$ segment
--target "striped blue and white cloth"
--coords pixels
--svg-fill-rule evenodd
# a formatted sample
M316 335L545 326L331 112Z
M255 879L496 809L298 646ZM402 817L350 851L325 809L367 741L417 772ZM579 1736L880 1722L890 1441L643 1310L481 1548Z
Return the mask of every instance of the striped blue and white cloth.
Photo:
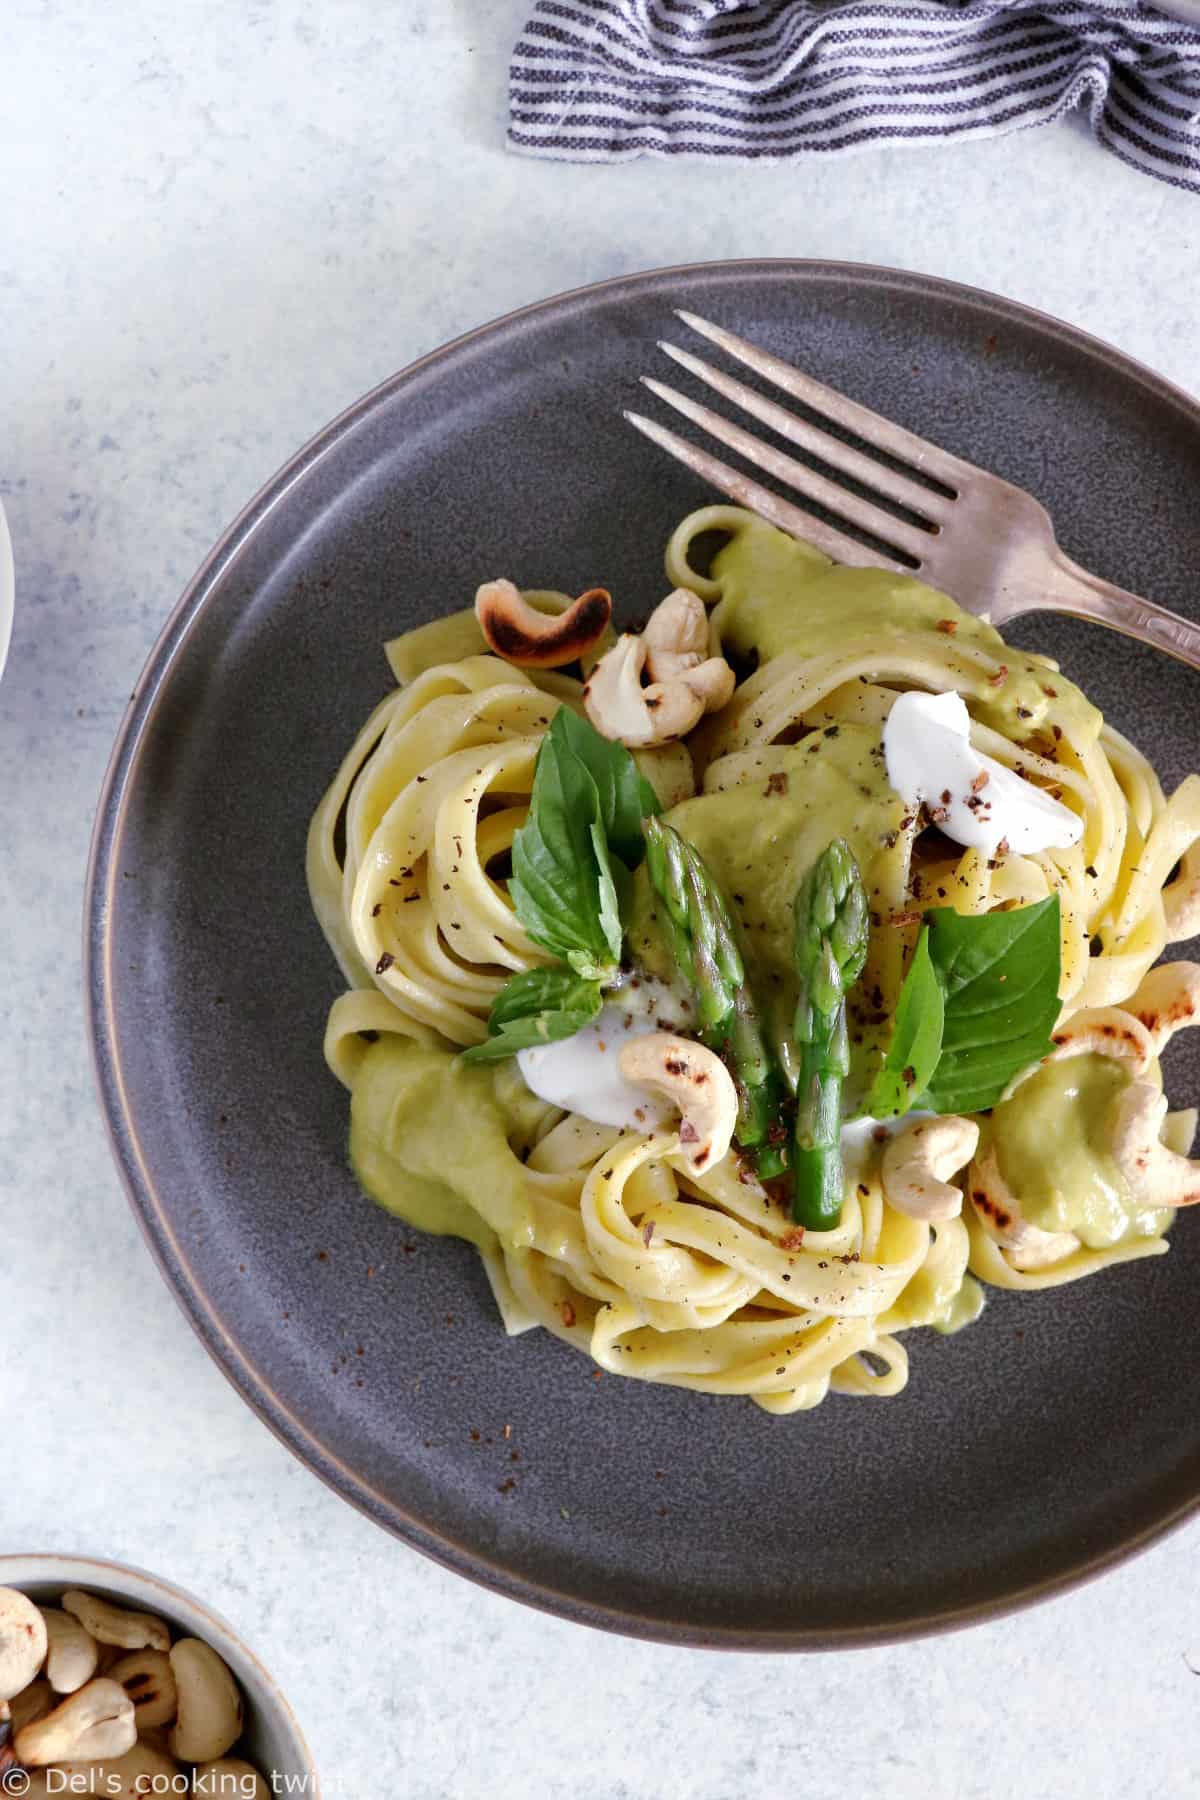
M570 160L624 160L647 154L779 160L876 144L982 137L1046 123L1081 105L1097 138L1121 158L1162 179L1200 194L1200 30L1145 4L1097 0L860 0L831 5L825 0L540 0L514 51L510 73L510 146L521 152ZM1186 16L1198 0L1162 0Z

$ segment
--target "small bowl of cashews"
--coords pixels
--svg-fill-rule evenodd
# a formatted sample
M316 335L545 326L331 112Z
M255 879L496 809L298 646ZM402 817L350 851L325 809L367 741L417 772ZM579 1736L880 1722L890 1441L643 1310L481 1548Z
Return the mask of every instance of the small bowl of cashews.
M214 1796L230 1800L264 1800L279 1793L320 1797L319 1780L295 1718L272 1678L226 1623L186 1593L142 1571L99 1560L55 1556L0 1556L0 1799L82 1794L132 1800L158 1795Z

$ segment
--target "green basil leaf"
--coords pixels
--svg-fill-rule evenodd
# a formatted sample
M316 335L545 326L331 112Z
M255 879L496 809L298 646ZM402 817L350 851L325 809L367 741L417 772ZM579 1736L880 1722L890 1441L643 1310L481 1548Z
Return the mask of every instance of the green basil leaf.
M610 857L608 844L603 828L594 822L591 828L592 843L598 869L599 921L614 960L619 962L623 933L616 870L621 869L627 882L629 874L623 863L613 861Z
M571 1037L591 1022L592 1015L584 1013L548 1012L504 1028L501 1033L462 1052L462 1060L471 1064L483 1064L504 1060L527 1048Z
M868 1114L879 1119L906 1113L932 1080L942 1052L945 1008L943 992L929 950L929 927L922 928L900 993L891 1040L885 1061L877 1076L867 1104Z
M660 811L656 795L640 773L628 747L603 737L586 719L563 706L557 714L550 730L557 731L557 745L585 768L595 784L599 802L599 822L603 827L609 846L629 869L637 868L644 853L641 817Z
M581 979L564 967L541 967L511 975L493 1002L489 1017L489 1029L495 1031L518 1020L546 1011L582 1011L593 1017L601 1008L600 984Z
M627 874L645 852L640 820L647 811L657 811L657 801L641 777L627 747L602 738L588 722L562 706L554 718L538 753L528 821L514 837L509 891L517 914L532 940L590 980L610 976L619 961L622 941L621 906L627 887Z
M600 876L593 845L592 827L599 819L599 795L587 768L561 746L561 734L556 728L566 709L561 709L542 743L536 764L529 818L514 837L509 892L520 920L534 942L590 977L609 971L616 959L601 919Z
M559 967L521 972L511 977L497 996L490 1011L488 1040L463 1052L463 1061L484 1064L514 1055L518 1050L572 1036L597 1016L602 1007L601 983L582 979L569 968Z
M941 1056L924 1095L915 1102L941 1113L982 1111L996 1104L1014 1076L1051 1052L1051 1034L1061 1009L1058 997L1061 963L1060 907L1057 894L1033 905L1002 913L959 915L951 909L936 909L927 914L930 957L944 996L944 1019Z

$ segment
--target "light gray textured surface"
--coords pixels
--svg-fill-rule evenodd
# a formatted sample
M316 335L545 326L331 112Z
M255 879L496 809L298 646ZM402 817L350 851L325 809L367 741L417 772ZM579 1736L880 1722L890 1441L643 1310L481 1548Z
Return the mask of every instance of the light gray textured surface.
M716 1658L605 1638L525 1611L459 1582L388 1540L318 1486L263 1430L207 1362L147 1259L112 1170L92 1093L79 1007L79 910L92 803L128 691L168 609L215 535L276 465L339 407L397 366L463 328L546 293L620 271L701 257L807 254L902 264L996 289L1085 325L1195 391L1200 385L1194 302L1200 209L1105 157L1071 126L995 143L754 171L642 163L609 170L534 164L503 153L504 60L525 0L383 8L366 0L213 0L203 9L173 0L8 0L0 140L0 488L11 522L18 573L17 629L0 697L4 1055L0 1056L0 1218L8 1249L0 1342L6 1376L6 1481L0 1493L0 1550L69 1549L138 1561L197 1591L248 1634L299 1709L332 1796L578 1793L708 1800L783 1782L815 1800L886 1786L894 1800L957 1800L1004 1795L1185 1796L1200 1787L1200 1630L1194 1573L1200 1528L1187 1529L1099 1584L1017 1618L941 1640L841 1659Z

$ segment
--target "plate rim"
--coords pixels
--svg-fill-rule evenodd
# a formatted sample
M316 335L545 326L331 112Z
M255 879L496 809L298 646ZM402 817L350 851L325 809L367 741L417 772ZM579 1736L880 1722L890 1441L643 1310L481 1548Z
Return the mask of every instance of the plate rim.
M1200 1485L1131 1531L1089 1553L1064 1556L1041 1578L956 1605L934 1605L904 1620L819 1628L699 1625L622 1605L611 1607L514 1570L466 1541L447 1535L385 1495L340 1459L288 1406L228 1328L182 1252L140 1153L137 1123L126 1095L112 997L110 916L121 842L137 767L164 687L194 625L225 575L256 532L302 478L375 411L447 359L544 315L627 293L631 297L695 275L843 280L967 305L996 320L1027 325L1103 363L1180 410L1200 433L1200 400L1127 353L1054 315L975 286L885 265L818 258L746 258L693 262L627 273L562 291L482 322L410 362L345 407L272 474L226 528L184 589L151 646L123 714L98 795L84 884L82 980L85 1024L96 1090L113 1160L144 1240L173 1297L211 1358L250 1409L309 1471L385 1531L456 1574L541 1612L621 1635L677 1646L761 1652L817 1652L897 1643L997 1619L1082 1585L1148 1548L1200 1512Z

